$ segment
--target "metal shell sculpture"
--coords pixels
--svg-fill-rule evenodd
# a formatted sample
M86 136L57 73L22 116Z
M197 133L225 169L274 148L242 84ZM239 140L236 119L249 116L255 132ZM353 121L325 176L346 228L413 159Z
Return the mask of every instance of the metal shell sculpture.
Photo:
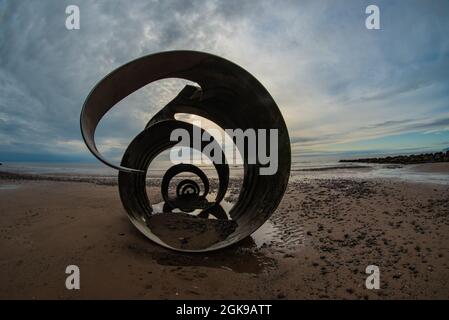
M148 238L161 245L174 250L194 252L210 251L225 247L244 239L258 229L276 209L286 189L290 172L291 156L289 135L283 118L274 100L257 79L236 64L215 55L193 51L171 51L148 55L130 62L113 71L97 84L87 98L82 109L80 122L82 135L89 150L103 163L119 171L119 189L122 202L132 223ZM170 133L179 127L188 131L203 130L189 123L174 119L177 113L188 113L206 118L224 129L278 129L278 170L272 175L259 175L259 169L263 166L258 162L250 165L247 158L243 159L243 180L236 203L226 212L220 204L226 193L229 181L229 168L227 163L213 163L218 176L218 191L213 199L208 195L210 187L207 175L199 168L191 164L176 164L164 174L161 185L161 191L164 201L163 212L155 212L146 193L146 179L148 166L158 154L173 147L177 143L170 140ZM186 85L176 97L155 115L129 145L119 165L113 164L103 157L98 150L94 138L96 128L103 116L115 105L130 94L152 82L166 78L180 78L197 83L200 87ZM174 196L169 195L168 186L174 177L185 172L198 177L203 185L202 193L196 181L185 179L179 182ZM199 213L192 216L192 210Z

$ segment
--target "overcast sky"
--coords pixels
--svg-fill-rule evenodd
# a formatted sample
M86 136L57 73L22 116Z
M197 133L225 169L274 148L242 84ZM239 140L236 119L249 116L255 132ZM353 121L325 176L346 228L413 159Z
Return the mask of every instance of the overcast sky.
M76 160L92 158L82 141L79 128L79 117L82 105L91 88L109 72L130 60L155 52L178 49L188 49L210 52L224 57L242 66L260 80L277 102L289 128L294 155L362 152L409 152L445 149L449 144L449 1L361 1L244 1L240 0L206 1L135 0L131 1L48 1L0 0L0 160L48 160L55 159ZM97 134L99 147L108 156L118 159L130 141L153 115L183 87L183 81L168 81L150 85L122 101L102 122ZM79 5L81 13L81 29L68 31L65 26L65 7L71 4ZM365 25L365 9L370 3L380 6L381 30L366 30Z

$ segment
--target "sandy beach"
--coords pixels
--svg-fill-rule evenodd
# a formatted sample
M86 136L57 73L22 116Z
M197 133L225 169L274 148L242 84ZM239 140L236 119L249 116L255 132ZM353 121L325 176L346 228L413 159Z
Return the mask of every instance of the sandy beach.
M30 176L2 174L0 180L0 299L98 299L102 298L161 299L386 299L449 299L449 184L414 183L397 179L308 179L292 181L278 209L266 224L251 237L227 249L205 254L182 254L165 249L153 243L138 232L129 221L120 201L117 186L87 180L69 181L32 180ZM81 290L68 291L65 287L65 267L72 264L79 265L81 273ZM365 269L369 264L380 267L380 290L368 290L365 286ZM444 165L422 165L421 170L441 171Z

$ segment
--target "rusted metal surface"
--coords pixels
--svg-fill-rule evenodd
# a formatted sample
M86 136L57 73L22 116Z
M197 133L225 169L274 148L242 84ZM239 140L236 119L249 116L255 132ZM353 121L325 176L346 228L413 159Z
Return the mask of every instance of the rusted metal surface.
M290 172L290 142L285 122L275 102L268 92L252 75L232 62L210 54L192 51L171 51L146 56L130 62L115 70L98 83L86 100L81 113L81 131L87 147L103 163L118 170L120 197L132 223L150 239L163 246L180 251L207 251L219 249L243 239L259 228L277 208L286 188ZM149 165L158 154L173 147L177 142L170 141L170 133L175 129L181 128L193 133L194 125L174 119L177 113L189 113L209 119L223 129L278 129L278 171L272 175L259 175L260 164L250 164L244 158L242 187L237 201L227 213L220 204L226 193L229 181L229 166L213 162L219 178L218 192L212 201L206 199L210 182L204 183L205 173L190 166L179 166L168 173L161 189L165 202L163 213L154 213L146 192L146 173ZM156 114L128 146L120 165L116 165L104 158L98 151L94 138L96 128L102 117L116 104L130 94L148 84L166 78L180 78L195 82L201 87L187 86L169 103ZM188 172L200 178L204 187L204 193L200 194L198 184L182 179L174 200L169 198L166 184L179 172ZM196 209L202 211L196 216L185 212ZM172 212L175 208L184 209L179 212Z

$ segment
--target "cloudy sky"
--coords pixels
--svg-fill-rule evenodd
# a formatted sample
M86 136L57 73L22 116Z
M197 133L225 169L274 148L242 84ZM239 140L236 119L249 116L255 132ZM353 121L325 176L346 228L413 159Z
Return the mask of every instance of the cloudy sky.
M0 0L0 161L42 161L59 160L76 161L93 159L82 142L79 127L79 117L82 105L91 88L109 72L130 60L155 52L178 49L206 51L222 56L244 67L261 81L277 102L287 122L295 155L409 152L441 150L449 146L449 0L413 1L350 0L346 1L252 1L248 0L198 1L141 0L123 1ZM146 87L122 101L103 121L97 133L99 148L108 156L118 159L128 144L151 117L183 87L183 81L165 80ZM381 30L366 30L365 25L365 9L370 3L380 6ZM66 5L77 4L81 12L81 30L66 30Z

